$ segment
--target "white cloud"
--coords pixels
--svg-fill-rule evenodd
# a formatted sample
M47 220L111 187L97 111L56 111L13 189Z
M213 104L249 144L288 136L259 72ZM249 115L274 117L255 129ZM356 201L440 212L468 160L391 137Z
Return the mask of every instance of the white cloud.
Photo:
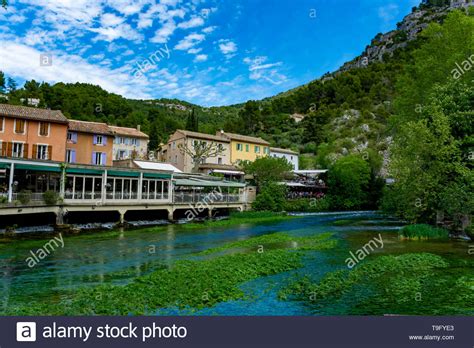
M237 50L237 46L233 41L226 39L222 39L218 41L219 43L219 45L218 46L220 51L228 58L230 58L234 56L236 54L234 54Z
M106 13L102 15L100 19L102 26L108 27L111 26L115 26L120 24L124 22L125 18L116 16L115 14L110 13Z
M208 56L204 54L199 54L198 56L197 54L194 60L194 62L203 62L207 60L208 58Z
M188 50L192 48L196 45L203 41L206 37L202 34L194 33L187 35L184 39L180 40L178 44L174 47L177 50Z
M196 54L202 51L202 48L192 48L188 50L187 53L192 54Z
M91 28L90 31L98 33L96 40L104 40L110 42L117 39L122 38L128 40L139 41L143 39L143 35L134 30L128 23L124 23L113 27L107 27Z
M178 27L182 29L186 29L198 27L203 25L204 24L204 20L200 17L196 17L196 16L188 20L188 21L180 23L178 26Z
M61 82L70 83L80 82L96 84L111 92L134 98L150 98L150 93L143 92L145 87L137 81L130 78L130 75L118 69L112 69L107 67L89 63L82 58L76 55L68 55L61 52L52 52L52 66L40 66L40 51L25 45L11 42L0 41L0 47L2 47L2 69L7 75L27 79L34 79L38 81L45 81L51 83Z
M210 26L205 28L201 31L204 33L210 33L214 31L217 27L215 26Z
M270 63L263 64L269 59L265 56L258 56L254 58L245 57L242 61L249 66L249 78L253 80L265 80L273 84L277 85L287 80L286 76L280 73L275 67L278 67L282 65L282 62Z
M155 32L155 36L149 41L156 43L166 43L176 29L176 25L174 21L173 20L169 20L163 24L162 27Z

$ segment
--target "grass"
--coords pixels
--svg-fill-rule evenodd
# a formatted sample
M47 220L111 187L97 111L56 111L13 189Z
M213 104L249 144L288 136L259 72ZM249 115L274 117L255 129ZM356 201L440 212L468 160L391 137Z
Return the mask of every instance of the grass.
M399 230L399 237L402 239L418 240L435 239L446 239L449 237L449 233L446 229L438 228L425 224L415 224L413 225L408 225Z
M277 233L228 244L220 248L215 248L212 252L244 246L249 247L261 244L274 245L274 249L265 249L261 252L257 251L248 251L206 259L179 260L168 268L155 270L149 274L137 277L134 281L126 285L101 285L96 287L80 289L64 295L57 303L46 303L36 302L18 306L10 306L5 315L133 315L154 314L161 308L176 307L182 309L193 310L213 306L218 303L243 298L244 294L238 286L243 283L264 276L272 275L302 267L301 260L305 250L321 250L336 246L336 240L329 240L330 234L307 237L291 237L282 233ZM288 242L297 243L288 248Z

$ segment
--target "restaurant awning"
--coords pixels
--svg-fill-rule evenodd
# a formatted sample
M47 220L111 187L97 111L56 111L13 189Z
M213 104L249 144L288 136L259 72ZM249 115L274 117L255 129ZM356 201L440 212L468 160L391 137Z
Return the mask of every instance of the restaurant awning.
M61 168L58 166L37 165L30 164L15 164L15 170L19 169L22 170L42 171L43 172L61 172Z
M217 173L228 174L237 175L241 175L245 174L245 173L241 171L226 170L214 169L216 170L212 170L212 172Z

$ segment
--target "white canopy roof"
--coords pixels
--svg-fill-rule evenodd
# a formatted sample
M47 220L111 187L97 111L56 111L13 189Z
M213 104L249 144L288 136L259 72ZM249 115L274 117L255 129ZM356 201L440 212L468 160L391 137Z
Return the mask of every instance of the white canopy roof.
M139 168L153 170L167 171L171 171L177 173L182 173L182 171L172 165L168 163L157 162L145 161L134 160L134 162Z
M241 171L225 170L216 169L212 170L213 172L218 173L229 174L240 175L245 174L245 173Z

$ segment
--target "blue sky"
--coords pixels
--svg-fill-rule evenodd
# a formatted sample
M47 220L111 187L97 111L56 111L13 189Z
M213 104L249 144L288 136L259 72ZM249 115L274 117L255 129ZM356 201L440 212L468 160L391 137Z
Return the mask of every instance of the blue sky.
M130 98L149 99L165 97L184 100L205 106L227 105L271 96L308 82L338 68L345 62L360 54L376 33L390 31L420 0L185 0L11 0L8 10L0 9L0 69L21 84L27 79L50 82L85 82L99 85L107 90ZM40 65L41 59L46 62L52 56L51 65Z

